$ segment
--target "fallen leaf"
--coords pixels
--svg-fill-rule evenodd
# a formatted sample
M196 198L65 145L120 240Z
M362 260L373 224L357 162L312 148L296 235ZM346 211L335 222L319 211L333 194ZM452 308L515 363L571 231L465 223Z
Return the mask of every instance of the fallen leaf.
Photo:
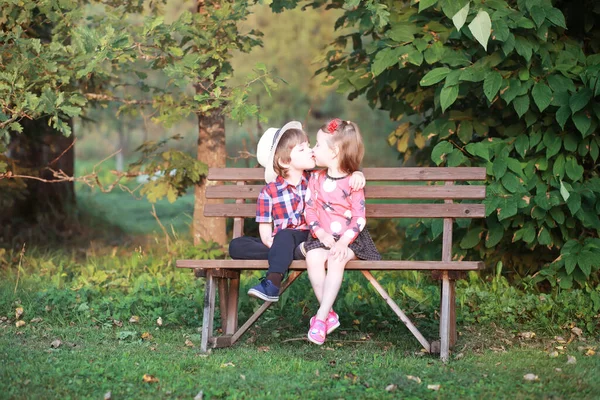
M194 400L203 400L203 392L201 389L196 396L195 395Z
M357 319L353 320L353 322L354 325L359 325L360 323L361 322Z
M16 319L18 319L22 316L24 311L23 308L24 307L18 307L15 309L15 313Z
M461 352L461 353L456 354L454 358L456 359L454 360L458 360L464 357L464 353Z
M391 392L396 390L397 389L397 385L395 384L391 384L389 385L384 389L388 392Z
M158 378L157 378L153 376L148 374L144 374L143 377L143 381L147 383L155 383L159 382Z
M557 351L553 351L549 353L549 357L551 358L555 358L559 356L557 355L559 355Z
M194 347L194 345L192 341L188 339L186 339L185 342L185 346L190 347Z
M48 305L45 306L45 311L48 312L52 310L52 307Z
M43 319L39 317L35 317L37 318L33 318L30 322L31 323L37 323L42 321Z
M122 327L123 326L123 322L119 320L113 320L113 324L118 327Z
M441 385L439 384L429 384L427 387L427 389L434 390L434 391L438 391L440 389Z
M231 362L229 362L227 363L221 364L221 368L231 367L235 367L235 364Z
M269 346L260 346L259 348L258 346L258 351L267 352L270 350Z
M535 381L539 380L539 377L536 375L532 373L529 373L523 376L523 378L527 381Z
M582 335L582 331L581 329L577 327L573 327L571 330L572 333L578 336L581 336Z
M320 373L318 369L315 371L315 376L319 377L320 375Z
M148 332L144 332L141 336L142 339L145 340L152 340L153 338L153 336Z
M594 350L590 348L591 349L589 349L586 351L585 356L591 356L595 355L595 351Z
M139 323L139 316L134 316L136 315L132 316L129 320L130 323Z
M163 321L161 317L158 317L158 318L156 322L158 326L162 326L163 325Z
M518 336L524 339L531 339L535 338L536 334L534 332L528 331L526 332L522 332L518 334Z
M110 400L112 399L112 395L111 391L109 391L104 394L104 400Z
M563 346L556 346L555 348L558 350L563 350L566 348Z
M57 348L61 346L62 345L62 341L59 339L55 339L57 340L52 341L50 346L52 347L50 348Z
M422 382L420 378L416 376L408 375L407 374L406 378L413 381L417 382L419 384Z
M24 326L25 326L26 323L24 322L26 321L20 320L16 322L15 325L18 328Z
M245 381L246 380L246 376L242 374L240 374L240 378Z
M576 364L577 362L576 357L568 355L567 356L567 364Z
M562 368L555 368L555 371L558 372L562 372Z
M560 336L556 336L554 337L557 342L561 344L565 344L566 342L566 340L562 337Z

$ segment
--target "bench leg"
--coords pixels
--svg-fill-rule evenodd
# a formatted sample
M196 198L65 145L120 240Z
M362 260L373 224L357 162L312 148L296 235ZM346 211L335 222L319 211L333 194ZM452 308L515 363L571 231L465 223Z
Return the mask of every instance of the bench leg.
M206 276L204 299L204 306L202 330L201 349L202 352L208 352L208 343L213 333L213 325L215 302L215 279L212 274L212 271L207 271Z
M366 278L377 291L395 313L420 343L427 352L431 352L430 344L424 337L400 308L393 300L385 290L373 276L370 271L361 271Z
M221 328L224 335L232 335L237 330L238 318L239 281L239 272L229 277L217 278L219 295L219 304L221 316Z
M447 271L443 271L442 283L441 298L440 332L440 339L441 343L440 356L443 362L447 362L449 357L450 338L451 326L451 307L451 300L454 300L454 296L451 293L450 280Z

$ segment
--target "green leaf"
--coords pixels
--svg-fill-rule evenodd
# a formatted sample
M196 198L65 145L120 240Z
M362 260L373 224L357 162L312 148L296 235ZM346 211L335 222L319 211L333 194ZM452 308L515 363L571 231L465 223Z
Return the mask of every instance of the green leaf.
M438 166L445 161L447 154L453 151L454 147L450 142L442 141L437 144L432 151L431 158Z
M552 97L552 91L546 84L542 83L537 83L534 87L532 91L532 96L540 112L542 112L550 105Z
M551 129L545 132L543 139L543 144L547 147L546 159L549 159L560 151L562 143L561 138L555 134Z
M530 14L533 20L538 27L540 27L546 18L546 13L544 9L540 6L536 5L536 6L531 7Z
M475 227L470 229L460 242L460 247L464 249L469 249L475 247L480 241L483 231L483 227Z
M527 135L519 135L515 141L514 145L516 150L522 158L525 158L526 153L529 148L529 139Z
M513 103L513 105L520 119L521 116L526 113L529 108L530 103L528 95L525 95L516 97Z
M487 161L490 161L490 152L489 150L490 146L489 142L479 142L475 143L470 143L466 146L466 150L471 154L482 158Z
M491 32L491 20L488 13L486 11L480 10L477 15L468 26L472 34L475 38L484 48L487 52L487 45Z
M515 48L518 54L522 56L528 63L531 58L533 49L531 44L529 40L528 39L521 36L516 36L515 39Z
M381 74L385 70L390 67L398 63L399 59L399 53L400 53L397 49L385 48L377 53L373 62L371 66L371 71L375 77Z
M557 224L563 224L565 220L565 215L561 208L557 207L555 207L550 210L550 213L552 217Z
M565 202L568 201L568 200L570 196L569 192L566 188L562 180L560 182L560 192ZM560 223L562 223L561 221ZM556 218L555 219L556 221Z
M469 4L467 1L467 4L462 8L454 15L452 16L452 20L457 30L460 31L460 30L466 21L468 15L469 9Z
M507 170L508 166L508 162L506 157L496 157L496 158L493 163L493 173L496 178L496 180L500 180L503 177Z
M461 122L458 128L457 134L459 138L462 142L466 144L470 142L472 140L473 130L473 125L471 121L466 120Z
M412 42L414 39L414 34L417 33L417 29L414 24L406 23L396 23L393 27L387 34L388 37L397 42L402 43Z
M504 235L504 228L502 224L495 224L488 230L485 241L485 246L488 248L492 248L496 246L500 242Z
M499 202L497 209L498 213L498 220L500 221L513 216L517 214L518 206L518 197L502 197Z
M538 243L541 245L545 245L547 246L553 244L552 239L549 230L546 226L544 226L539 230L538 235Z
M545 10L546 16L546 17L549 21L555 25L567 29L566 24L564 16L562 12L556 8L552 7L550 7Z
M569 103L572 113L574 114L584 108L588 104L592 97L593 93L589 88L583 87L579 91L570 97Z
M514 193L518 191L519 187L521 187L521 183L519 178L514 174L511 172L509 172L503 175L501 180L503 185L510 193Z
M580 210L581 206L581 197L579 193L575 192L571 192L569 198L567 202L567 205L572 215L574 215Z
M554 160L553 169L553 175L561 180L563 179L565 172L565 158L563 154L559 154L555 161Z
M511 103L517 95L519 95L522 86L521 81L517 80L518 79L511 78L508 82L508 88L503 91L500 96L506 101L507 105Z
M454 85L456 86L445 87L441 89L440 96L440 104L443 112L455 102L458 96L459 90L458 85Z
M434 5L439 1L437 0L420 0L419 3L419 9L418 11L419 13L424 10L433 6Z
M485 77L483 87L484 93L488 100L491 102L494 98L498 92L502 84L503 79L500 73L496 71L490 71Z
M559 74L553 74L547 77L547 81L549 85L554 92L560 92L565 91L575 92L576 90L573 80Z
M576 181L580 180L583 176L584 168L580 165L578 163L575 157L571 156L568 156L566 162L566 173L567 175L571 180Z
M445 78L451 71L448 67L441 67L440 68L436 68L430 71L421 79L420 84L422 86L429 86L439 82Z
M566 123L571 115L571 109L567 106L562 106L557 110L556 115L556 119L562 129L564 129L564 127Z
M581 111L576 113L571 117L576 127L585 139L591 126L591 118L585 111Z

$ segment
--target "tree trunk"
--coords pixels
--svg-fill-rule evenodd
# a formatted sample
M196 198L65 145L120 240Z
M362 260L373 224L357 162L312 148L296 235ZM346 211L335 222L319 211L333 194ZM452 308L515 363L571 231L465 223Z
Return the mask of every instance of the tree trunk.
M197 158L210 167L226 167L225 130L225 118L220 110L215 110L210 114L199 115L199 130ZM210 203L221 203L224 201L212 199L208 200L205 197L206 183L205 181L195 187L195 201L194 206L193 229L194 244L198 244L200 239L211 240L221 244L226 244L226 226L224 218L205 218L203 215L204 205Z
M32 121L26 120L21 121L24 129L22 134L15 135L10 142L8 155L16 164L19 174L39 177L48 180L55 179L52 172L47 169L60 170L72 177L74 173L74 156L73 135L66 137L49 126L46 119L41 119ZM27 187L23 193L24 197L18 199L4 217L8 217L8 221L0 216L0 222L11 222L16 225L19 221L29 224L52 223L57 230L61 230L66 214L75 206L75 194L73 182L48 183L32 179L23 179Z

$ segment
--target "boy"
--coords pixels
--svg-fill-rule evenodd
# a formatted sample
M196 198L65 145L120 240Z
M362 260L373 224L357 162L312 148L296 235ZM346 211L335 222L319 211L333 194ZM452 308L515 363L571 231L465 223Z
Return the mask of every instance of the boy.
M304 259L301 245L308 237L309 229L304 218L304 199L308 183L308 173L304 171L315 168L314 157L301 123L297 121L291 121L279 129L270 128L262 135L257 147L257 160L265 169L265 180L267 184L260 192L257 202L256 220L259 224L260 238L244 236L232 240L229 246L229 254L234 259L266 259L270 262L266 278L262 278L260 283L249 290L248 295L267 301L278 302L281 283L293 259ZM365 182L363 174L358 171L354 189L361 189Z

